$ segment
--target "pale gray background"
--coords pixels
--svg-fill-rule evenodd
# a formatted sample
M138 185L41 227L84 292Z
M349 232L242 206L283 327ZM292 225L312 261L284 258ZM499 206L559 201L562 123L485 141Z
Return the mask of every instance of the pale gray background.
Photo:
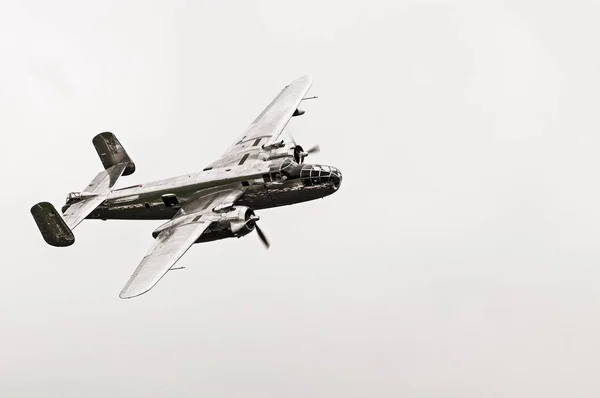
M600 57L598 49L600 6L597 2L468 2L274 0L268 1L2 2L0 12L0 110L2 194L0 305L0 397L193 397L597 397L600 393L600 218L598 185ZM320 142L323 152L308 161L335 165L345 173L341 190L333 196L312 203L259 212L273 248L265 252L256 236L195 246L180 262L188 269L168 275L150 294L130 301L118 300L118 293L153 241L149 233L161 222L84 222L76 231L76 245L60 250L45 245L28 211L35 202L48 199L60 207L67 192L82 189L102 167L90 141L100 131L114 131L136 162L137 173L120 181L120 186L200 170L223 152L286 83L307 72L315 77L312 92L322 98L305 104L306 114L289 125L304 147Z

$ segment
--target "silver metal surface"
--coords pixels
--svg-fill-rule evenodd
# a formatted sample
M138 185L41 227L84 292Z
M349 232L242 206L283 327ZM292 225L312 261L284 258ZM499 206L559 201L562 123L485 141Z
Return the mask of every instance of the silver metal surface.
M74 228L90 214L95 208L106 200L110 194L110 190L115 184L127 167L127 163L118 163L99 173L85 189L78 195L74 193L69 194L67 201L77 201L63 212L63 217L70 229Z
M158 236L153 246L136 269L123 289L120 294L120 298L130 298L138 296L150 290L169 270L189 248L193 245L196 240L211 223L202 221L194 222L190 219L188 223L182 224L175 227L164 230Z
M73 243L74 239L71 230L84 219L169 219L152 233L156 241L135 271L120 294L120 298L131 298L147 292L171 269L178 260L193 244L227 238L243 236L255 230L268 249L269 242L257 225L258 218L253 210L289 205L324 197L338 191L343 175L335 167L302 163L307 154L318 152L318 146L305 152L289 134L282 134L289 120L304 113L297 108L313 83L309 76L304 76L287 85L222 157L200 172L112 190L119 177L133 173L136 167L113 133L100 133L93 141L104 168L83 191L69 194L63 210L64 222L49 203L43 202L33 207L31 211L47 243L65 246Z
M299 78L287 85L259 115L252 123L249 127L221 158L211 164L209 167L217 167L234 166L238 164L243 154L248 154L249 158L244 163L253 164L256 159L258 154L262 151L262 146L268 147L278 141L281 134L297 109L302 100L312 85L312 78L307 75Z

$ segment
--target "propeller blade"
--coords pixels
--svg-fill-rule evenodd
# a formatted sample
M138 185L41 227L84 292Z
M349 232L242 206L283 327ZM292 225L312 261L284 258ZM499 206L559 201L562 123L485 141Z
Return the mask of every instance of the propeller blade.
M318 144L314 146L306 151L307 154L315 153L315 154L320 152L320 147Z
M260 239L267 249L269 249L270 245L269 241L268 240L261 229L260 229L258 225L255 225L255 228L258 235Z

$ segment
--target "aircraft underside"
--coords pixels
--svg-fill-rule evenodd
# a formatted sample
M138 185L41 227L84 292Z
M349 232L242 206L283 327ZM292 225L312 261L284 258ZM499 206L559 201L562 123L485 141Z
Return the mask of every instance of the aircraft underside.
M237 200L236 205L245 206L257 210L294 204L321 198L330 195L338 189L332 185L305 186L300 182L291 182L276 184L258 184L249 187L241 198ZM107 201L95 209L87 218L107 220L112 219L123 220L127 219L136 220L153 220L170 219L174 217L181 206L166 206L161 196L149 198L145 201L138 200L134 202L117 204ZM188 197L182 196L180 200L184 204Z

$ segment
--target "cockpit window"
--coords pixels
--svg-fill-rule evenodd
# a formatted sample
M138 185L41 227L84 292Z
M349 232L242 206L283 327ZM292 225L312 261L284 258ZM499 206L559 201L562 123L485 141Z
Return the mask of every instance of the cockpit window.
M281 173L286 176L289 177L292 170L295 166L295 164L292 160L288 159L287 159L283 161L280 167Z
M287 159L282 162L281 167L282 170L290 167L294 164L293 163L290 159Z

